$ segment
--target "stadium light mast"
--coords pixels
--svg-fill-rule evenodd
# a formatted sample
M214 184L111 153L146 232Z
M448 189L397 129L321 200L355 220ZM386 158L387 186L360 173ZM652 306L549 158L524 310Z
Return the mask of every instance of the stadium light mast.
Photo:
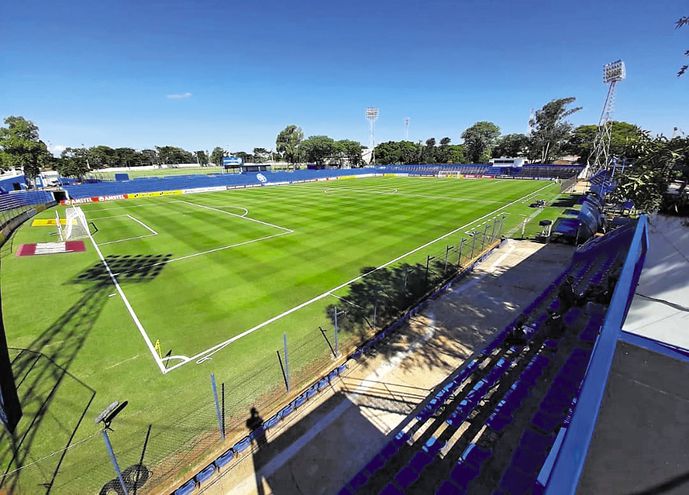
M375 121L377 120L379 113L379 109L376 107L367 107L365 114L367 120L368 118L370 125L370 135L371 157L371 164L375 164Z
M593 144L593 148L587 164L589 169L589 176L593 175L599 171L610 167L611 115L614 108L615 92L617 83L626 78L626 68L623 60L617 60L604 66L603 75L603 82L608 85L608 90L598 126L598 130Z
M405 117L404 121L405 133L405 140L408 141L409 139L409 131L410 119L409 117Z

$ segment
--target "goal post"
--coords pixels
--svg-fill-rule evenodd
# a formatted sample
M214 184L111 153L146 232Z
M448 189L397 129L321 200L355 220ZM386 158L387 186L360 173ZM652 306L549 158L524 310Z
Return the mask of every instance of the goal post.
M63 233L63 241L87 238L89 237L89 227L84 213L80 207L76 206L72 206L66 209L66 224Z
M60 241L64 241L64 238L61 219L60 218L59 213L56 209L55 214L55 218L57 230L57 234Z

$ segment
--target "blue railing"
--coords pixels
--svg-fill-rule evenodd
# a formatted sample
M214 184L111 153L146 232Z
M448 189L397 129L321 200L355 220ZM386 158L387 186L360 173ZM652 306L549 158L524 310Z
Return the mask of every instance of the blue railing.
M546 495L575 494L578 482L584 465L601 404L622 326L627 314L644 262L648 246L648 222L644 215L638 221L634 235L599 336L596 342L575 410L549 478L546 488Z

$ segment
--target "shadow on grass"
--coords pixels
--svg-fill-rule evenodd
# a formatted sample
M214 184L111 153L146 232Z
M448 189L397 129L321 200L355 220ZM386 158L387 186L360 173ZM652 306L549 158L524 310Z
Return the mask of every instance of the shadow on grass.
M12 368L22 409L24 414L13 435L4 430L0 431L0 491L34 493L41 491L50 494L65 457L94 400L97 391L69 370L97 322L112 290L112 281L103 264L99 262L68 282L70 284L82 284L86 287L81 295L66 311L24 348L12 348ZM147 282L157 277L171 255L141 256L108 256L108 263L119 281ZM139 468L139 483L149 475L142 476Z
M474 352L483 348L494 335L515 317L520 308L531 302L549 282L559 274L571 257L571 248L557 245L547 245L519 263L507 269L492 266L488 272L480 269L474 274L490 285L488 290L476 288L478 280L472 279L437 304L432 311L427 311L410 319L410 332L394 332L387 337L384 344L375 346L371 352L389 359L401 352L408 352L413 344L415 359L399 362L400 369L414 369L420 365L429 368L442 367L453 370L458 359L464 360ZM360 271L367 275L351 285L347 294L336 304L326 308L328 318L334 324L333 313L338 310L338 328L357 337L352 345L360 345L376 331L392 324L408 310L417 304L435 287L457 274L456 266L447 266L441 258L430 263L427 276L425 265L401 265L372 271L368 266Z

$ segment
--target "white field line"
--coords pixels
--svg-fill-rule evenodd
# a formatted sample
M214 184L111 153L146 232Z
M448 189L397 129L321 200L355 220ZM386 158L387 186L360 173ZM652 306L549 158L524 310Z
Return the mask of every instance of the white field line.
M128 217L141 225L155 235L158 235L158 233L146 224L145 223L129 214L127 214L127 218Z
M245 241L200 252L199 252L173 259L156 263L151 266L166 265L170 263L184 260L225 250L267 240L273 238L287 235L295 231L283 232Z
M179 363L167 369L166 372L171 371L191 361L198 360L202 358L201 362L207 359L212 355L232 343L311 304L316 302L378 270L382 269L441 240L450 236L500 211L528 198L538 193L551 185L550 183L518 199L504 205L472 221L422 245L379 266L346 282L265 321L229 339L199 353L189 358L187 361Z
M95 250L103 264L123 302L133 321L143 338L161 372L165 373L165 368L162 362L159 358L156 351L137 315L134 311L125 294L107 262L100 250L98 245L89 231L88 236Z
M294 231L290 229L246 216L233 213L209 206L197 203L181 200L173 201L214 211L235 217L240 218L254 222L284 231L288 233L293 233Z
M125 216L138 223L152 233L143 235L130 237L101 243L99 244L100 246L112 244L119 243L127 241L141 239L159 235L157 232L143 222L134 217L129 214L119 215L120 216Z

